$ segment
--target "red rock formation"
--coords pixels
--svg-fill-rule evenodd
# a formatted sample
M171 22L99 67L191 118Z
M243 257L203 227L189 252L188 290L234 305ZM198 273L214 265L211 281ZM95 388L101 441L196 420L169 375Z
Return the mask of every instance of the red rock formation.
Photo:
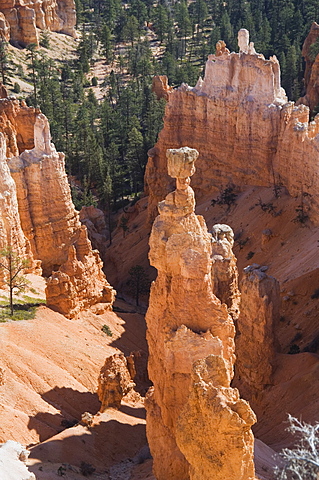
M36 116L40 112L32 107L27 107L24 101L20 102L16 100L5 98L0 100L0 130L5 136L7 145L6 156L9 158L13 156L17 156L25 150L34 148L34 127Z
M0 35L2 39L3 40L7 42L10 40L10 28L9 24L6 19L4 14L1 11L0 14Z
M47 1L41 0L31 0L22 3L17 0L0 0L0 11L2 15L0 19L0 33L3 38L10 39L12 43L23 46L33 43L38 44L38 35L37 28L64 33L75 37L76 13L74 0L51 0Z
M309 106L311 111L313 111L315 107L319 106L319 54L315 54L311 51L313 47L312 46L318 41L319 35L319 26L315 21L311 26L310 31L304 42L302 50L302 56L304 57L306 65L304 77L306 92L305 96L304 96L298 100L297 104L303 104Z
M238 279L237 260L233 253L232 248L234 244L234 235L232 230L228 225L220 224L215 224L211 232L213 237L212 250L212 257L213 261L212 268L213 293L219 298L221 302L227 304L228 310L234 321L237 320L239 312L240 294L238 286Z
M95 308L99 311L110 307L114 299L114 291L107 281L102 271L102 263L97 252L93 251L85 227L81 225L78 213L74 208L64 166L64 154L56 152L51 140L48 122L45 116L34 109L29 108L15 100L3 99L0 103L0 131L2 131L2 158L1 167L3 173L0 185L0 193L4 202L0 217L0 242L2 246L10 243L18 254L41 261L44 276L48 277L52 274L47 286L47 303L54 309L70 317L74 317L82 309L98 304ZM9 157L8 164L4 156Z
M173 89L168 84L168 79L166 75L157 75L153 77L152 82L152 90L156 95L158 100L162 98L165 98L165 100L168 100L169 95Z
M101 403L100 412L104 412L108 407L120 408L122 398L126 395L133 389L135 385L128 370L127 361L123 354L114 354L106 359L105 363L100 372L98 387L98 396Z
M302 105L296 107L292 102L288 102L284 91L280 86L280 66L275 56L267 60L262 55L254 53L225 53L220 56L210 55L206 65L205 77L193 88L184 84L170 94L165 113L164 124L157 143L150 151L145 177L146 191L149 195L149 216L151 221L154 217L157 203L173 185L167 174L165 153L168 148L179 147L186 143L201 152L193 182L195 193L199 199L206 194L223 189L231 182L237 186L248 185L269 186L283 184L292 196L311 194L313 203L318 203L319 175L316 165L319 154L319 119L309 124L309 109ZM318 223L318 214L319 210L318 206L311 209L312 220ZM247 51L253 51L248 44Z
M242 297L241 302L236 341L236 354L237 358L236 367L235 385L239 388L244 397L249 399L253 399L267 387L273 383L273 374L276 363L276 351L274 341L274 324L278 321L280 313L280 294L278 281L265 273L266 267L261 267L258 265L254 264L244 269L244 275L240 287ZM255 345L259 345L259 348L252 348L252 338Z
M16 185L10 173L6 158L6 144L4 135L0 131L0 248L2 248L10 246L17 255L22 258L28 258L30 262L30 268L35 267L29 241L27 239L22 229L19 215Z
M64 165L64 154L56 152L55 148L51 142L48 122L43 114L37 114L34 129L34 141L35 147L31 150L26 150L19 156L11 158L8 163L17 188L20 216L22 227L31 244L35 257L41 260L44 275L48 276L68 259L69 246L78 240L81 225L73 204Z
M58 271L52 273L47 282L46 291L47 306L61 313L70 318L72 318L82 311L94 305L94 312L100 313L107 309L110 309L115 299L115 292L107 282L102 270L102 262L97 251L92 249L90 241L88 240L86 228L83 225L78 232L78 238L69 248L67 260L61 266Z
M154 222L150 239L150 263L158 269L158 276L151 289L150 304L146 317L148 329L147 336L149 347L149 375L154 385L147 395L147 434L154 461L154 473L157 480L199 480L225 480L254 480L253 451L253 438L250 428L255 421L255 417L247 402L239 399L238 391L229 387L233 374L234 352L234 325L225 305L213 294L213 285L211 273L212 261L212 238L208 231L203 217L195 215L194 193L189 185L198 151L186 147L179 150L168 150L168 169L171 176L177 178L177 189L158 205L160 214Z
M108 235L105 219L105 215L103 211L99 209L92 206L83 206L80 211L79 216L81 223L86 226L91 243L93 248L98 250L102 259L104 260L103 256L106 252L107 248L109 242L107 241Z

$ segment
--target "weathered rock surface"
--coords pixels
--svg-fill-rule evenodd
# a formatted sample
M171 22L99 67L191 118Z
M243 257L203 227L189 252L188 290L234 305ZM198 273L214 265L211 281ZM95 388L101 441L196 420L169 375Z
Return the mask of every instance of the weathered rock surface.
M149 218L154 218L158 201L165 196L172 187L172 182L167 175L165 153L168 148L179 147L186 143L201 152L193 182L195 193L199 199L215 190L224 189L230 182L240 187L244 185L271 186L280 184L284 185L292 196L310 194L313 202L317 205L317 194L319 186L319 174L316 165L319 154L319 118L309 124L309 108L303 105L295 106L293 102L287 102L287 98L280 84L280 67L276 56L266 60L263 55L255 53L246 39L246 53L241 49L240 53L229 53L225 50L220 56L210 55L206 67L204 80L200 78L195 88L184 84L170 93L165 112L164 125L156 145L149 153L149 158L146 170L146 193L149 193ZM318 208L312 208L312 220L318 222Z
M11 247L14 252L21 258L28 258L30 262L30 268L34 267L33 256L31 251L30 244L25 235L22 229L19 213L16 186L9 169L6 158L6 144L4 135L0 132L0 248Z
M58 271L52 273L47 282L46 292L47 306L61 313L70 318L74 317L83 310L93 306L95 313L100 313L107 309L110 309L115 299L115 291L108 283L102 270L102 262L97 251L92 249L90 241L88 240L86 228L83 225L77 232L78 236L77 240L69 247L67 259L61 266Z
M302 55L305 61L305 70L304 79L305 83L306 93L303 97L298 100L297 104L303 104L308 106L312 112L319 104L319 54L316 55L312 50L314 45L318 40L319 36L319 25L314 21L311 26L310 31L304 42L302 50Z
M93 248L98 250L102 259L104 260L103 256L106 252L107 248L109 242L107 241L108 235L105 219L105 215L103 211L93 206L83 206L79 213L79 217L82 224L86 226L91 243Z
M279 319L280 311L280 293L279 282L265 272L266 268L258 265L252 265L245 268L243 278L240 285L241 297L240 313L237 325L236 350L236 368L235 383L245 398L252 399L273 383L273 374L276 364L276 355L274 326ZM252 346L252 340L254 345L258 345L258 349Z
M0 474L1 480L35 480L36 478L34 474L28 471L28 469L25 464L30 452L29 452L18 443L10 440L5 443L0 445Z
M56 152L51 140L48 122L43 114L37 114L34 126L34 143L35 147L31 150L26 150L19 156L10 158L8 162L12 177L16 183L20 217L23 230L31 244L32 250L36 258L41 260L44 275L48 276L68 259L69 246L78 239L81 226L78 215L73 205L64 165L64 154Z
M24 101L20 101L9 98L4 98L0 100L0 130L5 135L7 147L6 152L7 157L17 156L25 150L34 148L34 127L36 116L40 112L32 107L27 107Z
M120 408L122 398L130 392L134 388L135 384L132 380L124 354L114 354L106 359L105 363L101 370L98 382L98 396L101 403L100 412L104 412L108 407Z
M0 238L1 246L12 244L13 249L20 255L42 261L43 275L48 277L52 274L47 286L47 302L54 310L73 318L80 310L96 304L99 312L108 307L114 302L114 291L107 281L102 271L102 263L97 252L92 250L91 244L88 239L86 227L81 225L78 214L73 205L64 165L64 155L57 152L51 141L49 125L45 116L34 109L29 108L15 100L4 99L0 101L0 133L2 130L2 159L1 164L2 176L0 184L2 207L0 214Z
M168 100L169 95L173 89L173 88L168 85L168 79L166 75L157 75L153 77L152 82L152 90L156 95L158 100L162 98L165 98L165 100Z
M5 17L5 16L1 11L0 13L0 35L3 40L7 42L10 40L10 27L8 22Z
M212 277L214 294L219 298L221 302L227 304L228 310L234 321L236 321L239 313L240 295L238 284L238 278L237 261L232 249L234 242L234 234L232 230L228 225L222 224L215 224L212 229Z
M155 220L150 239L150 263L158 269L158 276L151 289L150 304L146 317L148 329L147 336L149 347L149 375L154 385L149 391L146 402L147 414L147 433L150 447L154 460L154 473L157 480L218 479L248 480L254 478L253 453L253 438L250 428L255 421L255 416L247 403L239 399L238 391L229 387L233 375L234 353L234 325L225 305L214 295L211 271L212 265L212 238L208 231L203 217L194 215L195 206L194 193L190 186L190 177L195 171L194 163L198 155L196 150L185 147L178 150L168 150L168 173L177 179L177 189L168 195L159 205L160 214ZM210 436L209 447L199 448ZM235 439L226 444L225 438ZM210 422L206 417L209 411ZM207 456L208 448L212 449Z
M46 29L52 31L64 33L75 37L76 13L74 0L31 0L24 2L20 2L17 0L0 0L0 11L2 15L0 19L0 35L7 40L10 39L13 44L24 46L34 43L38 45L39 41L37 28L42 30Z
M229 387L229 377L226 364L221 356L215 355L210 355L204 359L198 360L194 365L191 380L191 392L178 420L176 435L178 445L190 464L190 478L195 480L199 479L203 480L241 479L247 479L254 478L254 469L252 463L252 449L253 441L250 427L255 423L256 418L247 401L240 398L238 390Z

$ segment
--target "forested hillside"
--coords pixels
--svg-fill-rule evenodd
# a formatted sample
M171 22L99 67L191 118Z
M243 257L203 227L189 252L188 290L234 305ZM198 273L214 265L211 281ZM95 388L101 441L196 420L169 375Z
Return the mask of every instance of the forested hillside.
M76 0L79 37L75 60L57 64L46 54L52 41L47 31L42 35L40 52L32 44L28 48L28 70L25 78L33 86L33 92L27 99L27 104L38 105L49 118L53 139L58 149L65 152L68 173L80 181L73 188L74 200L77 207L94 202L109 211L123 204L123 199L136 197L143 189L143 178L148 149L153 146L161 128L165 100L157 101L151 90L152 77L156 74L167 75L171 86L184 82L194 85L203 70L207 55L214 52L216 41L224 39L229 49L237 51L237 30L247 27L256 49L267 57L274 54L279 58L282 71L282 83L290 100L295 100L303 94L303 64L301 56L301 47L313 21L319 20L319 2L315 0L230 0L226 2L219 0L172 1L133 0L123 3L119 0ZM7 83L10 76L10 61L6 54L6 45L2 40L0 58L3 81ZM94 65L102 61L105 74L103 79L94 76ZM100 94L97 98L94 92L98 85Z

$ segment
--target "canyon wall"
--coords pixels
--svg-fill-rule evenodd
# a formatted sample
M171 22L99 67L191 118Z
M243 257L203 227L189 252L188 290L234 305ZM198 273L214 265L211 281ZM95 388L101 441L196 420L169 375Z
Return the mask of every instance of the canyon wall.
M250 427L257 420L248 403L240 398L238 390L229 387L233 376L235 327L225 305L213 294L212 261L212 236L208 231L203 217L195 215L194 193L190 186L190 176L195 173L194 163L198 155L197 150L186 148L168 151L168 171L171 176L177 178L177 188L158 205L160 215L155 220L150 238L150 262L158 271L158 276L151 289L149 308L146 315L149 352L149 375L154 385L149 391L146 399L148 440L154 461L153 467L156 480L212 480L254 480L253 451L253 437Z
M172 180L167 176L165 154L167 148L180 147L186 143L201 152L192 184L199 201L204 195L216 193L231 183L239 187L245 185L268 186L284 185L292 196L307 196L314 206L317 202L317 193L319 186L319 174L316 164L319 157L319 117L309 124L309 108L303 105L295 106L293 102L287 102L287 98L280 84L280 67L276 56L266 60L263 55L257 53L248 43L238 53L230 53L225 49L216 55L210 55L206 64L204 79L199 79L195 88L184 84L169 94L165 112L164 125L155 147L150 150L145 176L146 192L149 196L149 221L153 220L156 214L156 205L172 187ZM318 223L318 208L311 208L312 220Z
M31 0L24 2L20 2L17 0L0 0L0 10L1 14L0 31L1 36L6 40L10 40L14 45L21 46L26 46L32 43L39 44L39 37L37 29L46 30L64 33L75 37L76 13L74 0Z
M318 41L319 35L319 25L315 22L313 22L309 33L304 42L302 50L302 55L305 61L305 72L304 77L306 93L303 97L299 99L297 103L307 105L314 112L315 107L319 107L319 47L315 45Z
M81 225L78 213L74 207L64 165L64 155L56 151L51 141L49 125L46 117L37 110L19 104L18 100L0 99L0 130L2 134L3 156L8 158L7 164L4 160L2 166L5 173L1 187L10 192L8 196L12 212L5 215L7 223L5 235L14 230L14 242L19 242L18 254L24 248L37 260L41 261L44 276L48 277L47 288L47 305L67 316L72 317L82 310L96 304L98 310L109 308L114 299L114 291L108 283L102 270L102 263L97 251L93 251L87 235L86 227Z

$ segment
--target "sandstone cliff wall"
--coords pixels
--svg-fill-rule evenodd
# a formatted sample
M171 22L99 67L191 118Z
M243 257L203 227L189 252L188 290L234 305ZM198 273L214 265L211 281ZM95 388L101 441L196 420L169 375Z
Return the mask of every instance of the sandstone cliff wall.
M29 258L32 265L32 254L30 245L22 229L19 213L16 186L9 169L6 157L6 144L4 135L0 132L0 248L11 246L14 252L18 254L22 258Z
M81 225L78 212L74 208L64 166L64 155L57 152L51 141L49 125L45 116L33 108L29 108L15 100L0 99L0 132L2 131L3 175L0 181L0 192L10 192L2 195L4 204L0 216L4 233L0 237L3 243L11 237L16 251L41 261L44 276L49 277L47 285L47 305L65 315L72 317L82 310L96 304L99 310L109 308L113 302L115 293L103 274L101 261L97 251L93 251L87 235L86 227Z
M194 173L193 165L198 153L188 148L169 151L169 174L177 179L177 189L158 205L160 214L154 222L150 239L150 263L158 269L158 276L151 289L150 302L146 317L149 349L149 375L154 385L147 395L147 434L154 461L154 474L158 480L199 480L223 480L252 480L254 476L253 455L253 438L250 428L255 421L255 417L247 402L240 399L238 391L229 387L233 375L235 330L231 316L227 313L227 307L214 295L211 271L212 265L212 237L208 232L203 217L194 215L195 202L193 190L189 186L189 176Z
M17 45L26 46L32 43L39 44L37 28L42 30L46 29L52 31L64 33L72 36L76 36L74 28L76 24L76 13L74 0L31 0L24 2L20 2L17 0L0 0L0 11L2 15L0 25L0 33L2 37Z
M181 146L186 143L201 152L192 184L198 199L209 193L213 193L231 183L238 186L247 185L269 186L283 184L293 196L310 194L314 203L319 184L319 174L316 165L319 155L319 118L309 124L309 109L303 105L297 106L287 100L285 93L280 86L280 66L275 56L268 60L251 50L234 53L225 52L218 56L210 55L206 64L205 77L199 80L196 86L192 88L185 84L170 93L166 107L163 127L156 145L150 151L145 177L146 191L149 195L149 218L154 218L158 201L172 188L172 182L167 175L165 157L166 149ZM314 221L318 221L314 207L312 213Z
M308 105L313 112L314 108L319 106L319 54L316 55L312 50L319 37L319 25L315 22L313 22L309 33L304 42L302 50L302 55L305 61L305 72L304 77L306 92L304 96L299 99L297 103L302 104Z

